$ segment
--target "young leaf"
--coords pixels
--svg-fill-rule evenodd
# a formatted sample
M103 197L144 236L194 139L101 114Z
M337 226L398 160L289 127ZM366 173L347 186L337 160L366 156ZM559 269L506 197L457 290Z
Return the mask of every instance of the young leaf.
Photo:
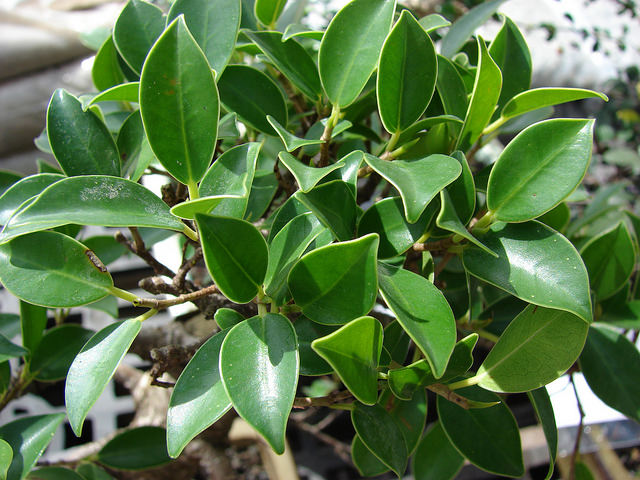
M139 100L139 82L129 82L114 86L96 95L85 105L84 109L87 110L90 106L103 101L116 101L137 103Z
M463 262L467 272L527 302L549 308L558 309L573 313L589 323L592 319L592 315L587 272L577 251L567 239L539 222L533 221L524 223L514 224L495 223L488 233L480 237L481 241L494 252L498 254L498 258L493 257L477 247L473 246L464 251Z
M462 129L457 142L456 149L466 152L480 137L484 129L492 118L496 104L499 98L503 80L500 69L491 56L483 39L478 36L478 48L480 56L474 82L473 90Z
M172 4L166 21L169 23L179 16L184 15L185 22L197 43L202 49L212 69L221 75L230 59L234 49L240 23L241 13L241 0L178 0Z
M293 404L297 385L299 369L299 359L295 332L289 320L282 315L269 313L262 317L256 316L237 325L230 330L223 342L220 357L220 374L226 391L236 411L243 418L261 434L277 454L283 454L285 447L285 430L288 416Z
M31 198L41 193L44 189L60 180L66 176L58 174L43 173L26 177L18 181L6 190L0 197L0 225L5 225L15 211L25 202Z
M291 270L288 280L290 290L296 303L310 319L326 325L339 325L344 324L355 318L365 315L373 308L377 294L377 274L376 270L378 235L372 234L355 240L332 244L312 251L303 256Z
M22 344L26 348L32 353L34 352L41 340L47 324L47 309L43 307L31 304L24 301L20 301L20 309Z
M313 350L311 345L313 341L321 337L327 336L335 331L337 327L322 325L312 321L305 316L301 316L295 321L294 326L298 340L298 347L300 359L300 375L307 375L312 376L332 374L332 367L320 356Z
M623 334L606 325L593 324L590 328L585 346L579 360L580 367L588 384L595 394L608 405L636 421L640 421L640 385L637 381L637 373L640 366L640 354L635 345L628 340Z
M442 377L456 342L456 334L455 319L447 301L441 292L428 280L410 271L388 265L380 264L379 275L380 293L389 307L394 313L398 321L425 356L436 378Z
M146 57L153 44L163 31L165 24L162 9L148 2L140 0L130 0L120 14L114 26L113 33L114 43L118 51L129 67L134 70L136 74L140 74Z
M29 303L50 307L69 307L82 305L93 302L108 295L113 283L112 278L96 257L90 254L87 248L71 238L56 232L37 232L32 234L22 236L0 246L0 280L4 286L16 296Z
M376 318L364 316L351 321L334 332L324 337L314 340L311 345L313 350L332 367L346 386L360 402L371 406L376 403L378 396L377 370L383 343L383 331L380 323Z
M58 427L64 419L64 414L54 414L31 416L17 419L0 427L0 437L13 449L13 456L7 472L7 480L22 480L34 466L36 462L51 441Z
M351 457L354 465L362 477L371 477L380 475L390 470L387 466L378 459L364 444L358 435L355 434L351 446Z
M84 111L80 101L75 97L63 89L57 89L52 97L47 110L47 132L51 148L64 173L69 176L94 174L120 176L120 157L114 140L104 123L92 111Z
M75 357L94 334L95 332L73 324L63 324L47 331L38 346L33 352L30 364L30 371L38 381L54 381L64 379Z
M159 466L170 462L171 458L167 455L166 433L164 428L153 426L144 426L125 431L111 439L97 454L98 461L108 467L120 470L142 470Z
M267 115L272 115L281 125L286 125L288 121L288 116L285 98L279 86L267 75L261 71L247 65L229 65L219 79L218 84L221 100L227 111L236 112L241 120L249 126L269 135L273 135L274 131L267 119Z
M245 35L258 46L266 56L291 83L312 101L317 101L322 95L322 88L316 64L302 45L292 39L285 40L280 32L258 31L254 32L244 31Z
M396 4L396 0L353 0L341 9L328 26L321 43L318 60L321 81L326 94L333 105L342 108L351 104L360 94L377 65L382 46L391 26Z
M409 11L404 10L385 41L380 56L377 79L377 96L380 115L385 129L391 133L397 133L406 129L421 117L428 105L434 92L437 76L437 62L435 49L429 36Z
M83 423L89 411L104 389L141 328L141 322L134 318L109 325L98 332L88 341L74 360L68 372L65 388L65 402L70 425L76 435L80 437Z
M211 212L217 208L222 202L235 201L234 203L226 203L225 207L231 206L241 210L243 205L247 202L245 197L238 195L219 195L217 196L211 196L201 197L194 200L185 201L178 204L171 208L170 213L177 217L185 219L194 220L197 213L201 213L206 214Z
M217 87L207 60L185 24L184 17L179 17L168 26L150 51L141 75L140 88L140 111L149 143L156 157L172 176L184 184L193 184L201 180L210 164L216 143L220 105Z
M171 214L167 205L158 197L146 188L135 182L116 177L96 176L80 176L65 179L55 183L47 188L28 206L12 217L0 236L0 243L4 243L11 239L24 234L68 224L110 226L134 226L160 228L180 231L184 230L184 224Z
M408 455L407 446L400 430L389 413L381 406L377 404L369 406L360 404L356 402L355 407L351 412L351 420L358 435L364 444L379 460L396 473L400 479L407 467Z
M478 370L475 377L478 385L485 389L498 392L520 392L532 390L545 385L560 377L575 362L583 348L589 327L582 319L569 312L530 305L511 322Z
M451 157L438 154L411 161L396 160L392 162L386 161L369 154L365 154L365 160L368 165L398 189L404 203L405 216L410 223L416 223L427 206L437 193L456 179L460 174L462 169L458 161Z
M616 227L593 238L582 248L581 254L589 275L591 287L595 292L598 299L602 300L611 297L624 286L629 279L636 264L636 255L633 241L625 223L621 221Z
M452 24L447 19L442 16L438 14L430 14L421 18L419 21L420 26L427 32L433 31L441 28L450 26Z
M268 260L268 248L266 242L261 234L252 224L240 219L202 214L196 214L196 223L201 236L203 252L207 268L219 290L228 298L236 303L249 303L258 293L266 275Z
M464 464L464 458L455 448L447 437L440 423L436 422L426 433L419 444L414 457L412 466L415 480L429 480L433 479L444 480L452 480L457 474Z
M254 10L255 16L261 23L269 28L273 28L275 25L286 4L286 0L255 0Z
M570 119L552 119L535 124L522 131L504 150L494 165L490 175L487 190L487 206L494 214L497 220L509 222L523 222L537 217L550 210L565 199L582 181L590 161L593 138L594 120Z
M469 387L455 392L469 399L478 402L501 402L487 408L474 408L466 410L440 396L436 399L440 422L446 435L457 450L472 463L478 467L488 472L504 476L519 477L524 474L523 458L520 437L517 425L512 413L496 394L482 390L476 387Z
M536 413L538 420L542 427L548 447L550 459L548 473L544 480L550 480L554 471L554 465L556 460L558 447L558 432L552 404L548 393L545 387L539 388L526 393L527 394Z
M323 141L319 139L305 139L297 137L291 133L284 127L278 123L276 119L269 115L267 115L267 119L284 144L287 152L292 152L301 147L312 145L319 145L323 143Z
M306 193L310 191L326 176L331 172L345 166L344 162L339 161L327 167L317 168L305 165L292 155L286 152L280 152L278 156L281 162L292 174L298 183L302 192Z

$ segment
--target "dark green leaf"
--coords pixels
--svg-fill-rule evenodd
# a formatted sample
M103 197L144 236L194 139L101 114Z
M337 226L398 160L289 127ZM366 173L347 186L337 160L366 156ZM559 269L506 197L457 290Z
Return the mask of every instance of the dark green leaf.
M101 235L95 236L82 240L84 245L95 253L105 265L108 265L127 253L126 247L115 239L114 236L106 235Z
M0 198L0 224L5 225L13 213L25 202L31 198L39 194L46 188L52 184L64 178L65 175L46 173L26 177L16 182L4 192Z
M295 195L288 198L285 202L276 212L272 217L271 229L269 234L268 241L270 243L278 232L290 221L297 216L301 214L310 212L311 210L298 200Z
M181 374L174 388L169 405L167 416L167 446L170 457L176 458L193 438L215 422L231 408L231 402L224 389L220 375L219 366L220 351L222 343L227 334L226 330L215 335L200 347ZM216 320L218 317L219 309L216 313Z
M637 381L637 373L640 368L640 353L634 344L629 341L623 334L605 325L593 324L590 329L584 349L580 357L579 362L583 374L593 392L608 405L636 421L640 421L640 385Z
M430 480L434 479L443 480L451 480L455 477L462 467L464 463L464 458L455 448L447 437L440 423L436 422L426 433L419 444L413 459L413 473L416 480Z
M0 196L11 186L22 178L22 175L12 172L4 170L0 170Z
M566 228L570 221L571 213L569 206L565 203L561 203L536 219L557 231L562 233Z
M41 480L86 480L82 476L72 470L66 468L60 467L45 467L32 471L27 477L28 479Z
M78 325L70 324L66 325L61 325L47 331L43 337L40 343L33 353L30 365L30 371L38 381L54 381L62 379L66 376L70 366L76 356L87 342L95 333Z
M415 451L424 430L427 413L427 402L426 391L423 389L417 392L407 401L405 401L395 398L389 389L386 389L380 397L378 404L384 407L391 415L404 438L409 456Z
M445 123L453 123L462 125L463 121L459 118L453 115L448 115L444 114L423 119L418 121L403 131L398 140L398 145L402 145L409 142L415 138L417 134L438 125Z
M304 139L297 137L291 133L284 127L278 123L276 119L269 115L267 115L267 119L282 141L286 148L287 152L292 152L301 147L311 145L319 145L323 143L323 141L318 139Z
M324 337L314 340L311 345L314 351L330 364L346 386L360 402L369 405L375 404L378 396L377 370L383 343L383 330L379 321L372 317L365 316L351 321L336 331Z
M123 432L112 439L98 452L97 457L99 462L111 468L122 470L142 470L162 465L170 462L171 458L167 455L166 438L166 432L164 428L152 426L143 426Z
M452 115L461 119L465 117L467 110L468 102L467 95L464 83L458 71L452 62L448 58L438 55L437 57L438 71L438 75L436 87L446 114Z
M358 435L356 434L353 439L351 446L351 457L354 464L361 476L366 477L371 477L380 475L390 470L387 466L378 459L364 444Z
M81 463L75 470L86 480L113 480L115 479L103 470L94 464L90 463Z
M84 111L78 99L63 89L57 89L52 96L47 112L47 132L52 151L65 174L69 176L97 174L120 176L120 159L116 145L110 133L104 123L91 111Z
M476 247L470 247L464 251L463 258L465 268L470 274L532 304L568 311L575 314L587 322L591 321L592 315L587 272L578 253L567 239L539 222L533 221L525 223L513 224L495 223L488 233L479 238L489 248L499 255L497 259Z
M169 23L180 15L184 15L186 24L194 38L205 54L211 68L216 71L218 75L222 74L233 52L240 23L241 13L241 0L176 0L170 9L167 19Z
M322 325L312 321L306 317L301 316L295 321L294 326L298 340L298 347L300 359L300 374L313 376L322 375L327 375L332 373L332 367L312 349L311 344L316 339L329 335L335 331L337 327Z
M28 355L29 351L19 346L14 344L5 337L4 335L0 334L0 363L4 362L11 358L21 357L27 355Z
M222 345L220 361L220 373L227 393L239 415L263 436L276 453L283 454L285 447L285 430L288 416L293 404L298 379L299 365L296 334L288 319L278 314L267 314L263 317L256 316L237 325L230 330Z
M296 303L309 318L322 324L339 325L366 314L373 308L377 294L377 275L376 268L378 235L372 234L352 241L337 243L316 249L302 257L290 272L288 282L290 290Z
M47 324L47 309L43 307L31 304L24 301L20 301L20 311L21 323L22 343L32 354L40 342Z
M256 172L247 204L244 219L248 221L256 221L263 217L274 199L279 187L278 181L273 171L263 170Z
M229 308L218 308L214 315L214 319L220 328L223 330L231 328L245 319L243 315L237 311Z
M298 183L302 192L306 193L310 191L326 176L331 172L344 166L343 162L338 162L326 167L318 168L305 165L292 155L286 152L281 152L278 156L281 162L292 174Z
M353 0L339 11L328 26L321 43L318 60L321 81L325 91L332 104L340 108L346 107L354 101L363 89L377 65L382 46L391 26L396 0Z
M98 332L88 341L74 360L67 375L65 390L65 401L69 422L75 434L79 436L82 431L82 426L88 412L101 394L141 328L141 322L134 318L109 325Z
M192 184L201 180L210 164L215 149L220 105L216 83L206 58L185 24L184 17L179 17L170 24L154 45L143 68L140 84L140 109L148 140L154 153L162 165L179 181L186 184Z
M103 312L115 319L116 321L119 317L118 301L116 297L112 296L109 296L102 299L87 305L87 308Z
M21 319L19 315L15 314L0 313L0 334L1 334L9 339L12 339L17 336L21 334Z
M528 392L527 394L535 410L538 420L542 427L548 447L550 459L548 473L544 480L549 480L552 476L557 455L558 443L558 432L552 404L548 393L544 386L535 390Z
M153 160L155 158L145 134L140 111L136 109L125 121L119 131L116 141L122 162L122 175L136 182L140 179L144 172Z
M104 42L95 56L91 72L91 77L96 88L100 91L105 90L121 83L125 80L122 70L119 64L119 55L115 47L111 34Z

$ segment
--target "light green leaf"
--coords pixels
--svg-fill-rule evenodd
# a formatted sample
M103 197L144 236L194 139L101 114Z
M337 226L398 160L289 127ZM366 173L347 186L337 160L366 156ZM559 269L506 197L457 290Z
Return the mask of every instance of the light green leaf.
M321 81L328 98L335 107L343 108L352 103L361 92L377 65L382 46L391 26L396 0L353 0L340 10L328 26L321 43L318 61Z
M171 460L167 453L165 429L157 426L144 426L124 431L113 438L98 452L97 457L99 462L108 467L120 470L142 470L159 466L170 462Z
M65 388L65 401L69 422L75 434L80 437L83 423L89 411L100 395L113 375L141 328L141 322L134 318L109 325L98 332L86 343L71 365L67 376Z
M345 163L340 161L329 166L320 168L312 167L305 165L292 155L286 152L281 152L278 156L283 165L290 171L298 183L302 192L306 193L310 191L326 176L333 171L343 167Z
M255 16L261 23L271 29L276 23L285 6L287 0L255 0L254 11Z
M487 205L497 220L511 222L522 222L535 218L552 209L574 191L583 179L590 161L593 138L594 120L570 119L552 119L535 124L522 131L504 150L494 165L490 175L487 190Z
M44 189L60 180L65 178L65 175L46 173L42 173L23 178L12 185L0 196L0 224L5 225L15 211L25 202L31 198L41 193Z
M141 72L148 53L154 43L163 31L165 24L162 9L148 2L140 0L129 0L116 21L113 31L113 40L118 51L129 67L137 74Z
M628 340L623 334L608 326L594 323L590 328L586 343L579 360L579 365L589 386L598 397L608 405L640 423L640 385L637 381L637 373L640 368L640 353L635 345Z
M45 329L47 325L47 309L43 307L31 304L24 301L20 301L20 315L21 323L22 345L32 353L34 352L41 340Z
M84 328L79 325L69 324L63 324L47 331L38 346L33 352L30 364L30 373L34 375L37 380L42 381L54 381L64 379L75 357L94 334L96 332Z
M247 65L229 65L219 79L218 84L221 100L227 111L236 112L241 120L249 126L269 135L273 135L274 131L267 119L267 115L272 115L281 125L286 125L288 120L286 101L280 88L270 77L261 71Z
M125 120L120 129L116 141L122 161L122 176L130 179L135 182L139 180L147 168L155 158L144 131L140 110L136 110Z
M313 30L307 26L302 24L297 23L293 23L288 25L285 29L282 38L282 42L286 41L291 38L299 37L304 38L310 38L318 41L322 40L324 33L323 31Z
M572 313L530 305L511 322L477 371L474 382L483 388L491 391L511 393L529 391L545 385L560 377L575 362L582 351L589 327L587 323Z
M200 233L204 257L209 272L220 291L228 298L236 303L249 303L258 293L266 275L268 260L268 248L266 242L260 232L250 223L240 219L202 214L196 214L196 223Z
M380 264L379 269L379 281L381 295L404 329L424 354L436 378L442 377L456 342L456 334L455 319L447 301L442 293L428 280L410 271L388 265Z
M206 214L211 212L224 201L230 199L239 200L243 202L246 200L243 196L237 195L219 195L217 196L211 196L203 197L193 200L189 200L178 204L171 208L170 213L177 217L185 219L194 220L197 213L202 213Z
M6 480L7 476L7 472L11 464L13 457L13 451L10 445L4 440L0 438L0 477L2 480Z
M453 480L464 464L464 458L455 448L447 437L440 423L436 422L426 433L422 439L416 451L413 461L413 472L415 480L430 480L434 479L443 480Z
M512 413L496 394L481 389L476 386L455 391L462 396L476 402L501 402L495 405L485 408L474 408L466 410L440 396L436 399L440 422L447 436L455 448L474 465L488 472L505 476L520 477L525 473L520 437L517 425Z
M417 222L424 210L437 193L458 178L462 170L459 162L452 157L438 154L411 161L396 160L392 162L382 160L369 154L365 154L365 162L373 169L398 189L404 203L405 216L410 223Z
M184 225L177 218L170 214L169 208L160 198L143 186L132 181L116 177L98 176L69 177L48 187L28 206L12 217L0 236L0 242L4 243L13 238L29 233L68 224L110 226L132 226L160 228L180 231L184 231Z
M318 324L304 316L300 316L295 321L294 326L298 340L298 348L300 359L300 375L307 375L311 376L324 375L328 375L332 373L333 369L327 362L312 349L312 342L321 337L326 336L336 331L337 327Z
M446 27L452 25L447 19L442 16L438 14L431 14L421 18L419 21L420 26L427 32L429 32L441 28Z
M241 0L177 0L172 5L167 18L167 23L171 22L180 15L184 15L185 22L197 43L202 49L211 67L217 74L221 75L230 59L234 49L241 18Z
M554 471L554 465L556 460L558 447L558 432L552 404L548 393L545 386L532 391L526 392L536 413L538 420L542 427L548 447L550 459L548 473L544 480L550 480Z
M625 223L621 221L614 228L595 237L582 247L581 254L590 277L591 288L595 291L597 298L601 300L611 297L627 283L635 267L637 259L633 241Z
M382 326L378 320L372 317L365 316L351 321L334 332L324 337L314 340L311 345L314 351L328 363L333 368L347 388L353 393L354 397L364 404L371 405L376 403L378 396L377 372L383 341L383 331Z
M291 133L284 127L277 122L277 120L270 115L267 115L267 119L282 141L286 148L287 152L292 152L301 147L311 145L319 145L323 143L323 141L318 139L305 139L297 137Z
M499 256L496 258L473 246L465 250L463 256L464 266L468 273L497 287L527 302L549 308L558 309L573 313L589 323L592 319L592 315L587 272L579 255L573 246L565 237L536 221L514 224L495 223L489 232L478 239Z
M288 416L293 404L298 380L299 364L296 334L288 319L278 314L267 314L263 317L253 317L237 325L230 330L222 345L220 360L220 374L226 391L239 415L261 434L277 454L283 454L285 447L285 430Z
M80 101L75 97L63 89L57 89L52 96L47 111L47 133L52 151L65 174L69 176L97 174L120 176L120 157L114 140L104 123L92 111L84 111Z
M0 427L0 438L10 445L13 451L13 456L6 475L7 480L22 480L34 466L36 462L51 441L58 427L64 419L64 414L54 414L31 416L15 420Z
M139 100L139 89L140 85L139 82L130 82L114 86L94 96L84 107L85 111L90 106L103 101L116 101L137 103Z
M37 232L16 238L0 246L0 280L5 287L19 298L35 305L51 307L69 307L82 305L93 302L108 295L113 282L105 267L89 254L87 248L71 238L56 232Z
M292 269L288 279L289 288L297 305L301 307L305 315L319 323L331 325L340 325L366 314L373 308L377 294L377 275L376 268L378 235L372 234L355 240L333 244L316 249L304 255Z
M217 87L206 57L189 31L182 16L170 24L154 45L144 65L140 83L140 108L144 126L150 146L158 159L171 175L184 184L192 184L201 180L210 164L215 148L220 107Z

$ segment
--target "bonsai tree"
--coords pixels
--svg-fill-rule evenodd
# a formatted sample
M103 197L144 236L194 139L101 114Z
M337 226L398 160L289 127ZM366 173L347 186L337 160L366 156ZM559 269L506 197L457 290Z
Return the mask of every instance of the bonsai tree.
M78 436L86 417L147 320L170 306L189 302L218 326L176 377L164 428L126 428L90 460L114 470L152 467L178 457L188 443L232 409L254 428L277 454L285 451L285 429L292 408L324 407L349 411L355 431L350 455L363 476L392 471L401 477L410 465L416 478L453 478L466 459L487 472L518 478L525 473L519 434L504 394L526 391L548 439L552 475L558 437L546 385L570 369L582 371L596 395L631 419L640 420L639 354L625 332L638 329L637 249L640 219L629 210L614 223L591 228L601 216L607 197L578 208L590 195L579 188L591 160L594 120L546 117L550 106L603 94L575 88L530 88L531 58L522 34L508 17L491 43L473 33L502 2L484 2L452 25L439 15L418 18L393 0L353 0L338 12L323 33L294 23L278 29L284 1L256 0L253 10L239 0L176 0L168 12L141 0L129 0L95 57L92 74L98 93L77 97L61 89L54 91L47 112L46 132L37 143L54 154L58 166L39 163L40 173L16 180L0 198L0 281L21 302L20 316L5 315L4 322L21 324L22 346L0 336L2 407L25 392L30 383L65 379L66 418ZM10 479L21 479L31 472L64 414L25 417L0 427L0 469ZM97 333L64 322L70 310L83 304L112 311L116 297L144 310L138 317L115 321ZM157 276L139 282L150 294L142 297L115 285L107 265L125 252L122 245L149 264ZM180 238L182 265L174 272L150 251L153 242L170 235ZM326 375L334 379L333 387L319 396L302 395L299 382ZM49 467L30 474L36 478L70 478L71 470ZM481 148L503 133L513 137L497 156ZM427 396L437 397L437 421L425 428ZM84 226L116 227L115 237L89 236ZM164 176L162 197L146 186L147 174ZM76 474L95 479L95 464L82 464ZM46 328L48 311L56 317L56 327Z

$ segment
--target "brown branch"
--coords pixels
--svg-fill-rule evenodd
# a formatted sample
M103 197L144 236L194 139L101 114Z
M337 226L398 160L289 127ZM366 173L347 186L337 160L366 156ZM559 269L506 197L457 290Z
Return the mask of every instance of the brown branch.
M184 261L178 270L173 278L172 284L179 290L182 291L185 289L185 282L186 276L191 269L203 258L203 251L201 247L197 247L192 257ZM185 250L189 244L187 241L185 244Z
M452 236L435 242L421 243L417 243L413 245L413 250L417 252L428 251L445 251L456 243L452 241Z
M172 306L200 299L203 297L219 292L219 291L216 285L211 285L200 290L193 292L179 295L172 299L161 300L149 298L138 298L132 302L136 306L147 307L159 310L165 309Z
M467 399L457 394L453 391L449 389L446 385L437 383L427 386L427 389L443 397L461 407L466 410L471 409Z
M434 278L438 277L438 276L444 269L449 262L454 256L454 254L447 252L442 258L439 263L435 266L434 271Z
M151 267L157 275L162 275L174 278L175 274L173 271L153 257L145 245L136 228L137 227L130 227L130 230L134 239L133 243L120 231L115 232L115 239L126 247L130 251L142 259Z
M328 407L338 403L342 403L346 400L353 398L351 392L347 391L340 392L334 392L327 396L323 397L296 397L293 404L293 408L302 408L326 406Z

